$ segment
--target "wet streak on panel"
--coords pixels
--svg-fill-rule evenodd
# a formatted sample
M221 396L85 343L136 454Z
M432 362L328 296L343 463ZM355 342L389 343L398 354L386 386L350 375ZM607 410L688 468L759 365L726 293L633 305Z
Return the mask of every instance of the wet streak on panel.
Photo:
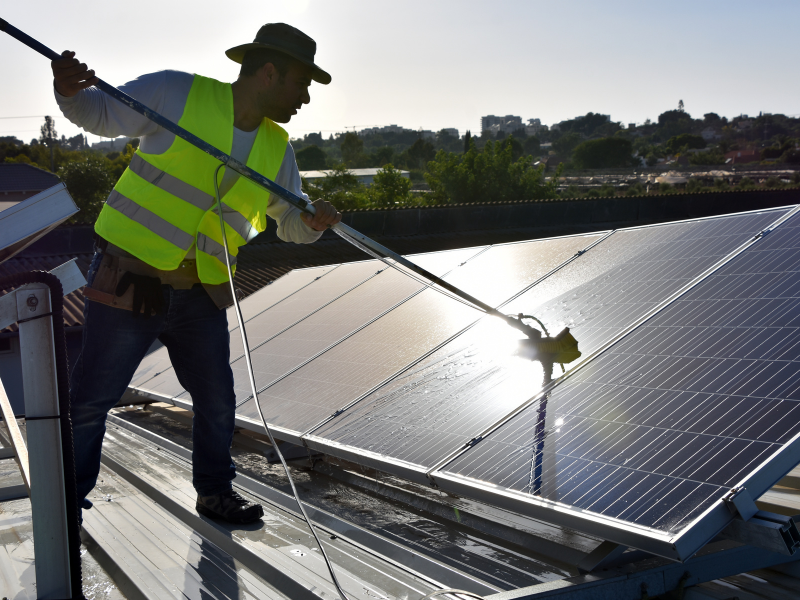
M341 415L313 432L315 436L430 468L535 395L542 386L542 366L515 355L517 337L511 329L493 319L459 337L391 381ZM624 324L610 318L624 313L633 321L730 250L738 246L786 211L761 213L667 225L617 232L510 303L503 311L511 313L521 310L541 317L557 311L562 315L576 313L568 319L584 353L591 352L602 335L606 339ZM594 322L617 323L615 327L592 328ZM553 335L561 328L552 318L548 325ZM523 470L529 480L536 479L530 468ZM584 292L590 299L578 302ZM544 310L536 307L536 303L545 304ZM559 365L554 376L562 374Z
M800 218L795 217L737 257L552 391L548 400L543 448L535 447L540 402L534 403L442 470L523 493L533 493L554 501L675 534L756 469L800 431ZM531 464L539 451L544 466L542 484L538 491L530 483ZM754 499L767 490L747 488Z
M285 408L274 423L301 433L314 426L439 345L481 316L480 312L430 290L426 290L326 352L290 376L282 380L260 394L262 400ZM494 304L519 292L598 239L600 235L589 235L495 246L448 274L444 279L468 284L467 290ZM515 331L501 323L502 335Z

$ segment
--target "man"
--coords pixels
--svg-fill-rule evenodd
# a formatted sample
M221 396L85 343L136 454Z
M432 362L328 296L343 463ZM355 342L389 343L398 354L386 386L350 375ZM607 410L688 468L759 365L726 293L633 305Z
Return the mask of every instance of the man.
M167 347L175 373L193 401L193 484L198 494L196 509L203 515L242 524L260 519L263 507L245 500L231 489L236 470L229 453L234 427L233 377L229 363L229 336L225 308L232 303L214 193L214 172L219 162L91 86L97 82L95 74L66 50L53 64L55 95L65 117L88 131L104 137L141 137L139 149L107 200L96 222L97 250L88 274L82 353L72 373L71 395L79 505L91 508L87 495L96 484L107 412L118 402L147 350L157 338ZM170 70L146 75L122 87L129 95L296 194L301 196L300 178L287 133L276 123L287 123L310 98L308 90L312 80L327 85L332 78L314 63L315 41L298 30L285 24L267 24L259 30L254 42L227 50L227 57L242 65L238 80L232 84ZM305 214L226 168L219 183L231 263L235 264L238 248L266 227L266 214L278 221L278 235L287 242L308 243L316 241L324 230L342 217L328 202L315 201L316 216Z

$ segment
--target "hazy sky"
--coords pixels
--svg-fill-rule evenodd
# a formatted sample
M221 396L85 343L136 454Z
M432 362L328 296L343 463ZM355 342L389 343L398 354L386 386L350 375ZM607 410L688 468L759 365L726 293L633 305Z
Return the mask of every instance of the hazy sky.
M513 114L550 124L590 112L609 113L614 121L642 122L676 106L681 98L692 117L713 111L728 117L766 112L800 115L797 38L800 4L795 0L760 2L702 0L658 2L644 0L472 1L468 0L384 2L377 0L238 0L234 2L147 0L120 2L39 0L35 2L5 2L0 16L54 50L72 49L106 81L117 86L141 74L171 68L234 81L239 67L223 55L227 48L251 41L262 23L287 21L317 40L317 63L333 75L330 86L311 85L311 102L288 125L290 136L390 124L435 130L450 127L478 132L482 114ZM0 135L14 135L26 141L36 136L44 114L55 116L58 133L72 136L80 130L62 117L53 98L49 61L0 32Z

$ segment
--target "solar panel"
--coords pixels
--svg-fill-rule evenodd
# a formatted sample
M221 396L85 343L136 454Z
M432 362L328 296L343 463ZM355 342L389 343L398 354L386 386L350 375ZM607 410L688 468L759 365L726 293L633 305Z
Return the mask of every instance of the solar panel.
M315 312L311 312L287 328L291 321L280 323L281 333L271 337L261 336L261 342L256 341L259 318L255 319L252 326L248 324L248 333L251 340L251 356L257 387L261 390L317 354L422 289L424 285L376 260L377 268L373 267L373 276L347 293ZM481 249L465 249L440 253L431 253L412 257L417 263L435 273L443 274ZM240 359L232 362L238 403L252 396L245 361Z
M307 444L318 449L411 477L434 467L497 421L535 395L541 387L543 374L541 366L515 354L518 333L496 319L488 319L479 326L455 338L306 437ZM582 328L590 330L594 323L607 323L588 345L589 352L625 326L624 314L630 324L704 270L725 254L783 215L785 210L647 227L616 232L505 306L503 312L531 311L538 316L543 313L538 302L574 327L582 351L587 353ZM561 324L544 316L554 334ZM591 296L586 302L578 302L578 293ZM575 319L569 317L575 305ZM580 311L592 311L581 318ZM645 293L657 289L658 294Z
M507 306L507 312L534 313L554 334L566 326L579 341L581 351L585 357L602 347L619 332L633 323L743 243L787 212L786 208L617 231L598 246Z
M279 278L256 292L241 302L241 310L245 321L294 293L336 268L337 265L294 270ZM160 348L144 358L133 377L130 386L138 387L162 373L171 370L171 363L166 348ZM227 312L229 329L238 332L237 319L231 307Z
M481 313L432 290L426 290L319 356L297 371L266 389L260 396L261 400L292 409L277 423L299 434L314 426L437 346L477 319ZM489 294L491 303L519 292L601 237L597 234L497 246L477 255L444 278L449 281L459 278L468 292ZM481 283L494 261L502 261L515 267L510 273L503 268L494 271L501 273L502 284L489 291ZM255 406L242 413L255 418Z
M432 476L443 489L471 495L673 558L684 559L692 555L733 518L721 499L733 488L743 486L756 499L798 463L800 447L800 215L794 217L758 241L564 381L500 425Z

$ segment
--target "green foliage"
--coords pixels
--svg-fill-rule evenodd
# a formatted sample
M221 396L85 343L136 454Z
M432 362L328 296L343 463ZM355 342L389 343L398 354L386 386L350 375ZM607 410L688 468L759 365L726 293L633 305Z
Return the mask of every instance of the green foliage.
M529 156L533 156L538 157L541 151L541 143L539 138L535 136L532 136L527 138L523 144L523 149L525 154Z
M672 193L674 190L674 186L669 183L664 182L666 183L663 183L659 184L659 188L658 191L663 194Z
M702 136L685 133L670 138L664 145L664 148L668 154L675 154L683 151L686 149L702 149L706 147L706 143Z
M764 183L765 187L770 188L779 188L785 186L778 178L773 176L768 178Z
M64 182L80 211L72 218L70 222L89 223L94 223L102 207L116 180L111 176L107 159L100 155L87 153L82 159L67 163L57 170L57 174Z
M317 184L312 184L307 181L303 181L303 188L311 200L324 199L330 202L340 210L404 206L416 204L416 199L410 194L411 182L408 178L403 177L400 171L388 164L375 175L372 185L366 186L359 181L357 177L350 172L344 164L340 164L333 167L328 175Z
M751 189L755 187L755 183L750 177L744 176L738 183L736 187L739 189Z
M304 181L303 188L311 200L324 199L330 202L339 210L352 210L364 206L367 202L364 186L359 181L357 177L350 172L345 164L340 164L334 166L323 180L317 184L311 184Z
M499 201L547 198L557 197L557 182L560 175L559 169L549 183L544 181L544 167L535 168L531 165L530 160L523 157L514 162L512 144L498 144L488 141L480 152L473 141L468 151L462 155L440 151L434 160L429 163L425 178L431 188L433 200L443 203L468 203L484 201Z
M685 187L685 191L690 193L704 191L705 187L700 179L689 179Z
M603 183L598 190L600 197L614 197L616 194L616 188L612 185L607 183Z
M316 170L325 170L327 163L327 154L319 146L312 144L298 151L295 156L299 170L303 171Z
M405 153L405 158L406 166L410 169L425 169L426 165L436 156L436 151L434 147L431 143L419 138L414 143Z
M582 169L623 167L632 165L632 144L629 140L618 137L610 137L597 140L589 140L578 145L574 150L572 156L572 161L575 168Z
M349 132L344 135L340 148L343 160L346 166L352 168L359 168L363 162L364 151L363 153L364 144L363 140L355 133Z
M500 142L501 148L505 148L506 146L510 146L512 153L512 160L515 161L522 157L525 153L524 154L524 149L522 144L517 138L509 135L506 139Z
M647 194L646 190L640 183L636 183L631 186L626 190L625 195L630 197L637 196L643 196Z
M377 173L374 178L372 184L367 191L370 207L386 207L410 204L413 200L410 194L411 181L402 175L399 170L395 169L391 164L387 164L384 168Z
M570 156L572 152L582 141L582 136L576 132L571 132L563 135L552 143L552 148L558 156L566 157Z
M701 166L706 165L720 165L725 164L725 155L717 149L712 149L704 152L695 153L688 155L689 164Z

